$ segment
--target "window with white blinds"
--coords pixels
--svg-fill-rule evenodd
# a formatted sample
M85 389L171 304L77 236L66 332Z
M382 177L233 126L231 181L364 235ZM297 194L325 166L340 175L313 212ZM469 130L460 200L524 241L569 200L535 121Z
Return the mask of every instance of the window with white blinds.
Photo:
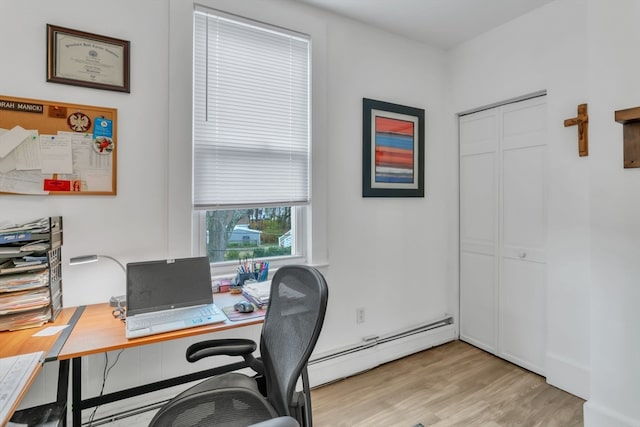
M198 8L194 14L194 185L193 204L195 209L206 210L266 206L289 206L307 204L310 199L310 40L308 36L208 9Z

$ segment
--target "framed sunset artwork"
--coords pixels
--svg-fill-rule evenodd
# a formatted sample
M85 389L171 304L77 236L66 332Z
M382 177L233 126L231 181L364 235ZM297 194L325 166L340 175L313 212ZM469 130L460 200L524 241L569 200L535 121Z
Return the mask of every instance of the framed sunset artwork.
M424 110L411 107L363 98L363 197L424 197Z

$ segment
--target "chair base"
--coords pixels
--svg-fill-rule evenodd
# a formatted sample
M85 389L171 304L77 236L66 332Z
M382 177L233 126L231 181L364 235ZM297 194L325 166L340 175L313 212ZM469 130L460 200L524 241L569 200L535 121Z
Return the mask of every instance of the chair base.
M15 412L10 421L13 423L25 425L29 427L62 427L66 426L67 408L65 404L55 402L21 410Z

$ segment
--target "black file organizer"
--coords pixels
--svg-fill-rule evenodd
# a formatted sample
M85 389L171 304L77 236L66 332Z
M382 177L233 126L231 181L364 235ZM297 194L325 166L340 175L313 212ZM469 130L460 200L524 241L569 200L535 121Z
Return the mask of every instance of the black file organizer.
M0 246L21 245L39 241L49 243L49 248L45 251L36 251L35 253L39 255L46 255L47 261L45 267L39 266L32 269L12 269L10 268L0 271L0 276L5 277L21 274L37 274L46 268L47 270L47 279L42 288L46 287L50 302L44 311L42 306L30 312L46 313L49 321L54 321L62 310L63 304L62 279L62 245L63 241L62 222L62 217L48 217L49 228L48 232L36 233L25 232L24 234L29 235L24 238L18 238L14 241L0 244ZM0 316L0 320L6 320L2 323L10 323L15 320L29 316L30 311L21 311L17 310ZM12 256L9 258L21 258L25 255L21 253ZM32 323L31 326L39 326L43 323ZM12 291L10 290L4 295L11 295ZM10 327L6 327L1 330L10 330Z
M63 228L62 217L48 217L50 231L42 233L32 233L29 238L16 242L24 244L37 241L49 242L50 246L45 252L47 257L48 281L47 285L50 298L50 302L47 308L49 321L54 321L60 313L63 307L62 276L62 258ZM57 427L66 426L69 367L69 360L59 361L58 374L58 384L56 396L56 401L34 407L16 411L11 419L12 423L23 424L29 427ZM63 333L54 347L46 357L45 362L55 361L60 350L70 330ZM76 322L81 312L76 312L70 322ZM19 274L25 272L7 273L5 274Z

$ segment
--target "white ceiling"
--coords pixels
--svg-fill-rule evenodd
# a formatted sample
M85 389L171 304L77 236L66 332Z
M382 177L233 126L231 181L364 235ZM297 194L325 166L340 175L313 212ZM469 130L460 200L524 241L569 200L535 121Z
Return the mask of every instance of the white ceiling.
M507 22L554 0L295 0L363 22L388 31L444 49L448 49Z

